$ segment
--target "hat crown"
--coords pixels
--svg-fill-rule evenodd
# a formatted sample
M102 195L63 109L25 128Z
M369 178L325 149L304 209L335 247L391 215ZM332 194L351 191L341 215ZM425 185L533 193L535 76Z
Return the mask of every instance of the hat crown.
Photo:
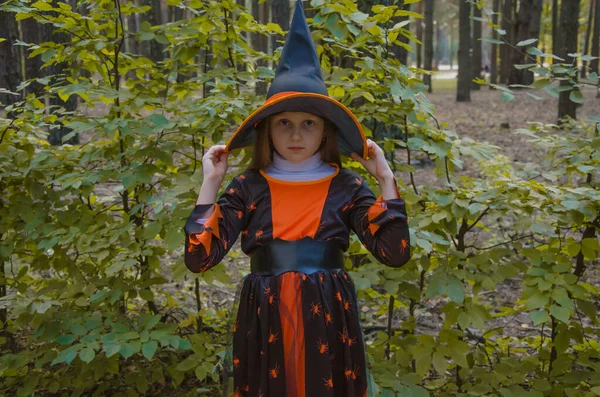
M294 14L279 61L274 78L268 92L267 99L278 93L294 91L315 93L323 95L328 95L327 88L323 80L319 61L316 50L308 24L306 20L301 0L297 0Z

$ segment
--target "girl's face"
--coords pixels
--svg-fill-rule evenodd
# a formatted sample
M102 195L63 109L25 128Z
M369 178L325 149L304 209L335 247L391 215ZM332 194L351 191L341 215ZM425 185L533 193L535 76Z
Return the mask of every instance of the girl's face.
M288 161L297 162L302 161L314 155L320 146L325 133L325 123L324 119L311 113L299 112L282 112L271 117L270 126L270 131L273 144L278 153Z

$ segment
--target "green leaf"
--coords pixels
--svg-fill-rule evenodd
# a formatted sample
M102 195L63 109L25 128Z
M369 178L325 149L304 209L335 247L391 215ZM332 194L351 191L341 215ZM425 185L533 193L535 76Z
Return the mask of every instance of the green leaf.
M152 340L142 345L142 352L143 356L149 360L153 357L157 349L158 345L156 341Z
M570 316L569 310L560 306L556 305L551 305L550 308L550 314L557 319L565 323L568 323Z
M120 349L121 349L121 345L117 343L110 343L104 345L103 349L105 353L106 357L110 357L118 353L119 353Z
M525 310L530 311L528 310L538 309L544 307L548 304L549 300L549 296L544 296L537 294L535 294L530 297L529 297L525 303Z
M447 367L447 361L443 354L441 352L437 351L433 354L432 362L434 367L437 372L441 375L445 374Z
M169 123L167 119L164 115L160 114L152 114L148 119L149 121L158 126L163 126Z
M79 356L82 361L86 363L90 363L94 358L95 357L95 353L94 349L87 347L85 348L84 348L79 352Z
M458 279L454 276L450 275L447 280L447 287L448 297L453 301L461 304L464 300L464 284Z
M519 46L524 46L529 45L538 41L538 39L536 38L531 38L533 39L528 39L520 42L515 45Z
M42 11L49 11L53 10L52 6L49 4L42 1L37 1L30 6L37 9L38 9Z
M184 372L196 367L200 363L196 355L192 355L185 359L177 365L176 370Z
M126 359L130 357L135 353L134 350L133 345L130 343L125 343L121 345L119 351L122 357Z
M61 344L64 345L71 345L76 338L76 336L71 334L65 334L56 338L56 341Z
M531 311L530 316L533 322L536 326L550 320L550 316L546 310L537 310L539 311L532 312Z
M584 103L584 98L582 93L578 90L574 90L570 92L570 96L569 97L572 102L581 103L579 104Z

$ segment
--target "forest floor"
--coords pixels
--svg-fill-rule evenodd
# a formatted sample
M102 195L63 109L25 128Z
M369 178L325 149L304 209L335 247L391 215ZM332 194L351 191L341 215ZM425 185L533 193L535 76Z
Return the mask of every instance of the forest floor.
M484 87L471 93L471 102L456 103L455 98L455 80L441 81L433 81L435 92L426 96L436 108L435 116L445 129L455 131L460 139L468 138L498 146L498 153L508 157L518 169L531 161L539 164L542 154L529 143L527 136L515 134L516 129L529 127L529 123L537 122L547 124L556 124L558 100L542 93L543 100L537 100L521 92L511 102L503 102L500 92ZM437 333L442 327L441 309L448 298L439 297L424 301L416 310L417 333ZM516 316L497 317L485 324L487 328L504 327L503 336L519 338L536 335L540 332L538 327L534 327L527 313L521 313ZM517 279L510 279L493 291L484 291L478 295L479 299L485 300L495 308L505 307L514 308L521 292L521 282ZM363 316L363 326L369 340L371 336L369 330L378 331L387 323L387 317L376 313L378 308L361 305ZM228 290L221 285L203 288L210 303L221 309L228 307L234 295L234 289ZM423 166L418 167L414 177L417 186L444 186L446 177L438 178L433 171L433 165L423 161ZM595 98L595 91L591 89L583 91L587 102L577 110L578 120L590 116L600 117L600 99ZM243 254L236 258L226 257L223 262L226 267L232 270L234 281L239 281L249 267L249 259ZM455 178L465 175L474 177L478 176L478 162L470 158L464 158L463 170L456 170ZM600 287L600 269L589 266L585 280L589 283ZM408 308L404 307L395 311L393 327L400 327L402 321L408 320ZM397 161L406 163L406 151L399 148L396 152ZM397 179L408 185L410 180L408 173L397 172ZM239 239L234 245L233 250L240 250ZM388 299L383 295L380 304L385 305ZM482 330L472 330L476 334L480 334Z

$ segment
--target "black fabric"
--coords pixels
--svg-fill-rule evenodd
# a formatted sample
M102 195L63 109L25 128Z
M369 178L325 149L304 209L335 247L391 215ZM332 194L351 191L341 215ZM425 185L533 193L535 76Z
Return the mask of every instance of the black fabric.
M288 271L295 271L307 274L311 274L318 271L341 271L344 267L344 257L343 252L336 241L317 241L307 236L302 239L293 241L288 241L277 238L272 240L267 244L259 247L251 253L251 272L256 273L278 275Z

